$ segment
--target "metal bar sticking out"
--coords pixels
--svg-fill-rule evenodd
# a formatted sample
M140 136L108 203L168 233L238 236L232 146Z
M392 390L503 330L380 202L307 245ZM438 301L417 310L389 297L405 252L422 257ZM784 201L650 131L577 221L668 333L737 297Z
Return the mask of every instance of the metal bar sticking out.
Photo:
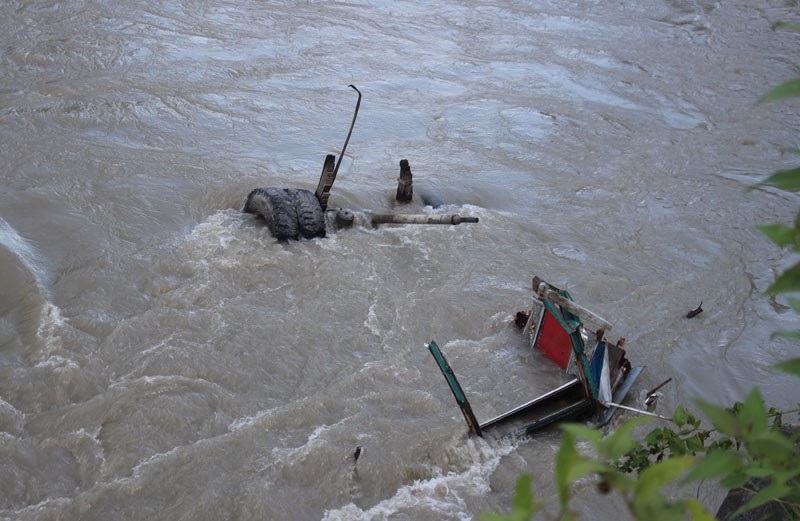
M428 224L457 225L461 223L475 223L479 222L479 218L459 215L448 215L440 214L436 215L424 214L369 214L370 220L372 224L390 223L397 224Z
M327 208L327 204L330 190L338 172L342 159L343 158L355 124L361 101L361 92L353 85L348 85L358 93L358 98L349 130L340 155L334 166L335 155L327 155L315 194L324 212Z
M672 421L672 418L661 415L647 411L611 402L607 402L601 401L601 404L607 407L611 407L618 408L630 411L649 416L659 418L665 420Z
M435 341L432 340L429 344L425 344L435 359L451 390L460 408L471 433L476 436L482 435L480 426L464 393L455 375Z
M330 190L335 179L334 167L335 163L335 156L332 154L328 154L325 159L322 171L317 188L315 192L315 195L320 204L323 211L327 210L327 204L330 194Z
M352 83L349 87L355 90L358 94L358 98L349 130L341 152L335 167L333 174L334 180L337 173L343 157L344 157L346 148L349 142L356 120L361 102L362 94Z

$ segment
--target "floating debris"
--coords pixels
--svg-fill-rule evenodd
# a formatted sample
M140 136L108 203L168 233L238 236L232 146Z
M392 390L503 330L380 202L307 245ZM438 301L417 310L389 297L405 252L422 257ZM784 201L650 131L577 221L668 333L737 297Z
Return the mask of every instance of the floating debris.
M667 384L672 381L672 376L666 380L647 393L645 401L645 406L649 408L650 407L654 406L658 398L661 394L657 392Z
M272 235L280 241L321 238L326 236L326 215L333 214L334 230L352 226L354 222L353 211L342 208L328 208L328 202L332 186L335 180L343 157L354 128L362 97L361 92L353 85L348 86L358 93L358 98L349 130L338 159L332 153L326 156L316 190L312 192L308 190L296 188L263 187L253 189L248 195L242 210L264 220ZM434 224L457 225L461 223L479 223L479 218L459 215L403 214L376 214L369 212L367 221L374 226L381 224ZM409 203L413 196L413 178L408 160L402 159L400 163L400 175L395 199L399 203ZM443 205L441 199L430 194L424 194L422 198L424 203L435 207Z
M604 335L613 327L610 323L584 307L574 302L568 293L535 276L533 280L534 297L531 308L516 314L514 320L528 337L530 347L555 362L568 376L568 381L544 394L522 404L514 406L506 412L484 422L478 421L464 392L438 345L433 340L427 346L445 378L461 410L471 434L477 436L488 434L496 438L512 437L529 435L555 422L594 414L595 425L605 425L610 421L617 408L631 409L621 404L644 367L633 367L627 359L623 346L626 340L620 337L616 343L604 340ZM653 415L648 412L635 409L639 413Z
M690 319L698 315L703 312L702 305L702 300L700 304L698 307L691 311L687 313L686 318Z

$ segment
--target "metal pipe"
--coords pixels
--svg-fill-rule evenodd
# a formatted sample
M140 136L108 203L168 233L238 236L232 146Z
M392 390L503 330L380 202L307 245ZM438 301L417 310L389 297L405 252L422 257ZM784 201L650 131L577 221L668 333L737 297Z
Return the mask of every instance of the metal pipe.
M432 224L455 225L462 223L476 223L480 220L476 217L471 217L456 215L437 215L415 214L367 214L373 224L381 224L385 223L398 224Z

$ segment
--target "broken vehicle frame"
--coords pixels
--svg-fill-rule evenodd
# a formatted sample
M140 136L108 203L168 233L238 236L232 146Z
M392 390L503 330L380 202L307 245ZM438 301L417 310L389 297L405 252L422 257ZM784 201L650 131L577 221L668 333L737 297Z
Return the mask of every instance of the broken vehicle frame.
M334 229L352 226L356 221L353 211L341 208L329 210L328 205L330 193L355 124L362 97L361 92L353 85L348 85L358 93L358 98L349 130L338 160L332 153L326 156L316 190L312 193L308 190L295 188L291 189L268 187L254 189L248 194L242 211L264 219L273 237L279 240L325 237L329 220ZM364 211L364 217L361 221L372 225L385 224L432 224L455 225L462 223L477 223L479 218L459 215L423 214L376 214ZM396 201L402 203L411 202L413 192L411 171L407 160L403 159L400 163L401 170L397 190Z
M447 382L465 418L470 434L477 436L489 434L493 437L527 436L557 421L580 418L594 413L594 423L599 426L607 424L644 367L632 367L623 348L624 337L613 343L604 340L605 334L613 326L596 314L574 302L568 292L551 285L537 277L533 278L534 293L531 309L517 313L515 320L528 338L529 348L540 352L557 364L572 379L546 393L512 408L482 423L477 420L467 397L441 350L434 340L426 344ZM594 346L589 350L586 346L591 337Z

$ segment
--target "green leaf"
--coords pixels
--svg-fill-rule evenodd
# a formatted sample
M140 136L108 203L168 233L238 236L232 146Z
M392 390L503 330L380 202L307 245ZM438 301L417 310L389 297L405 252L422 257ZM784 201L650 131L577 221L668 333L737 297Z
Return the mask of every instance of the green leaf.
M567 478L569 483L573 483L583 477L592 473L605 474L613 471L609 466L600 462L582 457L572 462L567 473Z
M749 466L744 469L744 474L750 478L765 478L774 474L774 470L772 469L761 467Z
M796 228L781 224L758 225L756 228L769 238L772 242L781 247L796 246L798 243L798 234Z
M744 403L740 416L741 420L751 433L760 433L766 431L768 427L768 419L767 410L758 388L754 388L749 394Z
M652 445L656 444L664 438L664 428L658 428L654 429L647 434L645 438L646 443Z
M569 479L569 474L570 468L576 460L580 457L576 448L574 435L570 431L566 431L555 459L555 469L554 469L556 485L561 509L565 510L569 500L571 482Z
M650 423L650 419L646 417L638 417L627 421L620 425L609 435L601 440L598 446L598 450L606 457L612 459L616 459L628 453L638 445L633 439L631 434L634 429L641 425Z
M664 460L649 467L641 473L633 491L631 507L638 519L673 521L677 521L685 518L686 506L681 503L668 503L659 491L664 487L672 483L693 464L695 457L675 457Z
M742 466L741 456L737 453L725 450L717 450L709 453L704 458L700 459L693 469L684 480L685 483L709 479L727 475L737 472Z
M673 456L676 455L685 455L687 452L687 444L685 440L681 438L677 437L673 437L668 440L668 446Z
M772 89L758 100L758 103L761 103L778 100L793 97L800 96L800 78L796 78L788 81Z
M779 467L786 463L790 462L794 451L794 444L779 431L770 430L749 436L745 441L745 445L749 453L754 459L772 463Z
M513 512L509 515L503 515L491 513L483 513L478 516L481 521L529 521L537 512L543 508L543 504L535 500L531 490L531 476L527 474L523 474L517 480L513 502Z
M683 502L675 503L669 503L664 498L659 495L655 495L643 501L638 501L634 500L632 507L635 519L651 521L683 521L686 517L687 509Z
M602 432L598 429L588 427L580 424L566 423L560 425L561 429L572 434L576 438L585 440L591 443L595 447L597 447L602 437Z
M518 478L513 502L513 506L515 510L519 509L520 510L529 508L533 500L531 490L531 476L527 474L523 474Z
M720 484L723 488L730 490L742 487L750 480L743 471L738 471L728 475L721 479Z
M542 508L543 504L536 501L533 495L531 486L532 482L531 476L527 474L523 474L517 481L513 503L514 509L512 513L512 519L515 521L527 521L532 518L534 514Z
M703 452L705 448L701 435L698 432L698 434L687 439L686 440L686 445L688 449L694 453Z
M677 406L674 412L672 419L675 424L679 427L683 427L687 422L688 418L688 414L686 410L683 406Z
M656 494L659 489L673 482L696 462L696 458L689 456L680 456L666 459L651 466L644 470L639 476L635 489L635 501L642 500L644 501Z
M773 186L780 189L793 192L800 191L800 168L795 168L793 169L776 171L769 177L757 184L759 186L764 185Z
M795 358L775 365L774 367L779 370L788 373L793 374L796 376L800 376L800 358Z
M800 263L798 263L783 272L771 286L767 289L766 293L771 295L788 292L795 292L800 290Z
M787 22L777 22L773 25L773 29L780 30L787 30L796 32L800 32L800 24L793 23Z
M785 338L793 340L800 340L800 331L776 331L771 334L771 339L778 338Z
M739 435L742 430L741 425L737 417L729 411L704 402L698 402L698 405L709 418L714 426L720 433L735 436Z

